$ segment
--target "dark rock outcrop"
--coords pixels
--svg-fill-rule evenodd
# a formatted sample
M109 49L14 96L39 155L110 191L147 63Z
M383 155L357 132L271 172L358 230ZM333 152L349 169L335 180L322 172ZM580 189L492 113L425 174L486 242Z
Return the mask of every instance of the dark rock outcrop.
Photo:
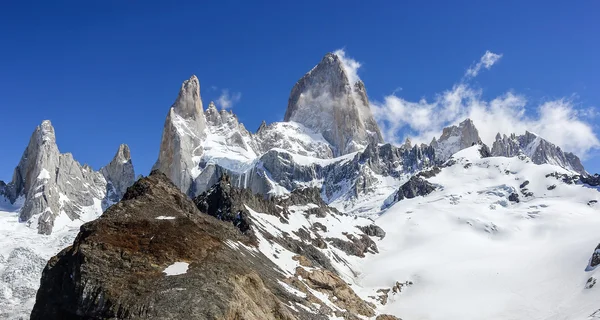
M122 201L110 207L99 219L83 225L74 243L49 261L44 270L31 319L221 319L225 320L242 319L323 319L317 315L289 309L284 303L299 301L297 296L290 294L276 282L282 279L277 267L261 254L251 253L247 247L252 245L251 239L237 230L231 223L221 221L209 215L201 213L191 201L161 173L156 172L142 179L129 188ZM163 270L177 262L189 263L187 273L169 276Z
M418 196L424 196L431 193L435 190L435 186L427 181L417 176L413 176L405 183L401 186L394 197L394 201L399 201L405 199L409 199L414 198Z
M380 239L384 238L386 234L384 230L380 227L374 224L370 224L372 225L364 226L358 226L358 228L366 234L366 235L371 236L379 237Z
M600 186L600 176L599 174L595 174L593 175L584 175L580 177L580 180L581 182L590 186Z
M597 245L590 259L588 267L595 268L599 265L600 265L600 244L598 245Z
M516 193L511 193L508 198L509 201L513 202L518 203L520 202L519 197L520 196Z

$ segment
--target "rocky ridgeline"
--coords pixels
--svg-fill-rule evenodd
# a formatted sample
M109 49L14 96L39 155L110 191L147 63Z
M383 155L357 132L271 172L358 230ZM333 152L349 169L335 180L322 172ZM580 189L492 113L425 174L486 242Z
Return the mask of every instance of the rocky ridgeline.
M56 142L55 131L50 121L46 120L35 129L17 167L15 168L12 181L7 184L0 181L0 194L7 198L11 204L23 200L23 205L20 211L19 220L37 228L38 232L44 234L50 234L53 229L55 220L61 215L65 215L71 220L79 219L86 212L92 211L96 217L102 212L102 204L107 205L120 199L127 187L133 183L134 175L129 149L126 145L121 145L115 157L110 164L99 171L95 171L87 165L82 165L73 158L72 154L59 152Z
M198 196L216 183L221 175L228 174L233 185L265 195L277 195L310 185L320 188L323 199L329 203L338 200L348 202L373 192L380 186L382 177L392 177L398 184L406 177L442 164L455 153L474 144L482 144L478 131L470 119L444 129L441 136L428 144L412 145L410 141L400 146L382 143L380 131L372 116L363 82L350 76L341 58L334 54L327 54L319 64L298 81L292 89L284 122L270 124L262 123L256 133L250 133L231 111L220 110L212 103L203 111L198 78L194 76L184 82L177 98L166 118L158 159L154 167L163 172L185 193L192 197ZM550 163L585 174L578 158L543 139L527 132L524 136L498 138L491 149L486 146L481 149L482 156L519 156L530 157L534 163Z
M542 138L533 133L527 131L524 135L519 136L512 134L509 136L497 134L491 150L491 156L512 157L522 155L529 157L534 164L544 164L546 163L559 166L566 169L574 171L583 175L588 175L579 158L572 153L562 151L561 148Z
M308 189L278 200L268 200L233 187L227 177L223 177L210 191L192 201L184 194L162 173L156 171L148 177L141 179L129 188L122 201L112 206L98 219L83 225L74 243L49 261L44 271L31 319L139 319L143 318L178 319L328 319L333 315L347 319L358 319L363 316L375 317L375 305L360 298L339 275L327 256L314 248L309 240L289 235L270 234L264 230L257 213L250 213L247 208L266 211L259 215L275 216L281 219L302 213L293 211L297 206L320 201L318 194ZM293 275L285 272L258 248L257 238L262 246L281 243L291 249L295 249L293 260L298 263ZM168 273L166 268L178 263L185 263L188 269L173 276ZM304 214L340 214L322 204L312 205L323 209ZM235 217L245 209L249 228L242 227ZM384 237L383 231L374 226L367 226L368 233ZM320 252L317 260L310 252ZM381 316L377 319L394 319Z

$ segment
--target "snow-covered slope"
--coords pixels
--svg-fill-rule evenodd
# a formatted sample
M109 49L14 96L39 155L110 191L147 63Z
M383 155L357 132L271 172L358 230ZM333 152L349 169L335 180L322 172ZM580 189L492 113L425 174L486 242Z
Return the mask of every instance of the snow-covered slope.
M388 288L397 281L414 283L400 294L392 295L382 310L405 319L585 319L600 307L600 288L586 289L586 284L596 271L585 271L594 249L599 240L600 211L595 204L600 198L597 188L579 184L568 184L548 174L574 174L556 166L546 164L536 165L528 159L498 157L482 158L477 145L454 154L455 163L428 180L439 188L427 196L400 201L384 212L375 222L386 230L387 235L378 245L381 253L365 260L360 269L359 283L366 288ZM517 194L519 202L509 200L510 194Z
M29 315L34 304L36 292L39 286L43 269L50 258L58 252L71 244L79 231L79 226L88 221L96 219L102 211L101 202L97 199L92 206L82 207L79 218L72 221L66 217L62 218L59 216L50 235L39 234L25 223L19 222L19 211L25 198L21 198L13 204L0 197L0 248L0 319L29 319Z

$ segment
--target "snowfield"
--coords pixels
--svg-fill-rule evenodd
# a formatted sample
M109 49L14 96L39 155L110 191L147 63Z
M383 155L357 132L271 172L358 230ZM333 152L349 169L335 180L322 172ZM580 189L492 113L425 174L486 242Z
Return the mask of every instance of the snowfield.
M595 275L595 271L586 272L586 267L596 246L600 241L600 213L597 207L588 204L590 200L600 200L598 189L575 184L569 185L545 174L567 171L551 165L539 165L517 158L480 158L477 145L454 154L457 163L428 180L442 187L430 195L400 201L382 214L375 222L387 232L387 236L378 243L380 254L370 256L362 262L358 283L365 288L389 288L397 281L412 281L413 285L404 289L402 293L393 296L380 311L408 319L586 319L600 307L600 287L585 288L587 280ZM511 192L518 193L521 201L517 203L508 201ZM534 196L524 197L520 188L526 181L530 182L524 187ZM553 190L547 190L551 185L557 185Z
M0 196L0 248L0 319L28 319L35 302L35 295L40 284L41 274L48 260L63 249L72 244L79 231L79 227L86 222L96 219L102 211L100 201L95 200L95 205L82 208L81 220L70 221L63 211L57 220L56 218L54 232L48 236L37 233L37 224L30 224L19 222L19 210L22 203L22 199L13 205Z

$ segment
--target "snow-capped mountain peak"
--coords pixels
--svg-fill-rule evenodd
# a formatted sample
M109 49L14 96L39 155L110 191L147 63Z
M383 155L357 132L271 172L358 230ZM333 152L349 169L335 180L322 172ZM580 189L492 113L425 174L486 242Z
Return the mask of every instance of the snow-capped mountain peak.
M334 53L328 53L319 64L301 78L292 89L289 100L284 120L297 122L320 134L333 146L335 155L339 156L363 149L371 142L379 143L383 142L380 130L371 112L364 84L358 80L354 83L350 83L351 79L342 59Z

